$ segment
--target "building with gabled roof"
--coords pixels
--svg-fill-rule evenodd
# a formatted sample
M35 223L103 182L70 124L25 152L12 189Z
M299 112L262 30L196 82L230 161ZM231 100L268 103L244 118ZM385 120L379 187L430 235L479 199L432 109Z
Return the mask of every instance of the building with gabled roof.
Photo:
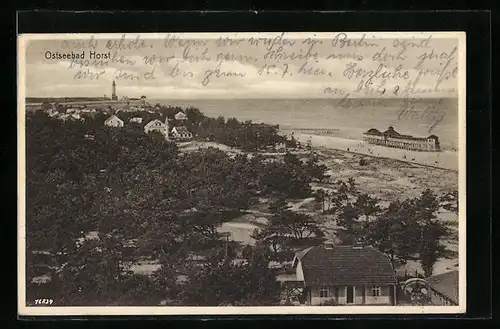
M187 120L187 116L184 112L180 111L176 114L175 113L174 119L180 121Z
M193 137L191 132L188 131L186 127L182 126L175 126L177 127L173 127L170 133L173 139L182 140L188 140L192 138Z
M147 124L145 125L144 130L146 134L155 131L157 131L163 134L165 133L165 131L166 127L164 123L157 119L154 119Z
M403 135L398 132L390 125L382 134L378 129L372 128L367 131L363 134L363 141L367 142L371 144L397 148L415 151L426 151L435 152L440 150L439 138L435 135L431 135L427 137L416 137L409 135Z
M397 284L395 272L389 258L383 253L370 246L334 246L330 243L322 246L311 247L296 253L292 263L295 270L295 278L292 283L296 286L301 286L305 295L305 302L309 305L319 305L333 300L336 304L343 305L395 305Z
M106 126L113 127L123 127L124 125L124 121L119 118L115 115L111 115L108 119L106 119L104 123Z
M459 305L459 272L457 269L452 271L443 273L436 275L430 277L425 279L430 289L430 296L432 304L437 305L442 305L446 306L451 305Z

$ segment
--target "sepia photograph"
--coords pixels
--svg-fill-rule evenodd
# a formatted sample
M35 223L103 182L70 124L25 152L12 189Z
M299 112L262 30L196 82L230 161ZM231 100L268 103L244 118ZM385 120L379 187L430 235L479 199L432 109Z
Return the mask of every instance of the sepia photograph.
M381 314L464 313L466 309L465 245L465 32L281 32L237 33L23 34L18 36L18 302L19 315L162 315L273 314Z

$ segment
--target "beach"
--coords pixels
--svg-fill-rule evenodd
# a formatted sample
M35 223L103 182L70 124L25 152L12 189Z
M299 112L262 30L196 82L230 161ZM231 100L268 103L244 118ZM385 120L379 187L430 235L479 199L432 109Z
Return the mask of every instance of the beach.
M458 150L458 102L456 98L442 99L420 99L412 101L412 107L423 114L427 108L434 105L439 101L439 109L444 118L437 125L431 118L415 116L404 117L400 115L404 104L404 100L395 98L377 99L377 106L373 105L373 99L364 99L354 107L347 107L339 105L339 99L327 99L194 99L190 100L160 99L147 99L150 104L159 103L163 105L185 108L190 107L198 108L206 115L212 117L222 116L226 119L234 117L241 121L251 120L256 123L260 122L279 126L280 130L321 129L335 130L331 136L349 139L361 139L364 132L371 128L375 128L384 131L390 126L400 133L419 137L426 137L433 134L438 136L442 148L446 150Z
M430 152L412 151L369 144L361 140L344 138L331 136L321 136L309 134L298 133L294 133L294 137L300 142L306 144L310 142L311 146L323 148L336 149L368 156L386 158L398 160L408 163L458 171L458 152L445 150L441 152Z

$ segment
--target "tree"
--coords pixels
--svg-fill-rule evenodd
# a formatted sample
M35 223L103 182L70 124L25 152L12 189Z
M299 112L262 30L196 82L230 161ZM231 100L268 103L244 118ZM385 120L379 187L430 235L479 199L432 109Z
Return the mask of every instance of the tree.
M129 277L120 263L120 251L119 243L112 237L101 236L101 240L96 240L86 241L69 251L65 257L67 259L56 279L58 283L57 295L54 299L62 305L82 306L89 305L112 305L124 291L120 291L121 288L125 288L121 283Z
M283 162L272 162L263 164L260 176L260 184L261 190L264 195L269 194L275 194L292 198L297 197L305 197L310 195L311 191L310 185L311 179L306 170L304 165L296 155L287 152L283 157Z
M382 252L386 253L389 257L394 267L398 263L405 264L408 260L416 258L413 256L418 247L418 241L419 229L414 214L414 207L413 200L408 199L403 201L393 201L387 208L383 210L379 217L367 227L368 237L368 241L375 247Z
M311 154L308 159L306 163L306 170L309 175L310 176L314 179L319 180L317 181L321 182L326 178L329 176L325 174L328 169L326 165L322 164L319 163L319 157L315 154Z
M393 202L373 221L367 227L366 232L368 232L367 238L375 247L389 256L394 265L397 262L405 264L408 260L419 259L426 276L431 276L435 262L440 258L446 255L446 249L442 244L442 238L449 234L446 226L439 222L436 216L439 204L435 195L429 190L425 190L419 198Z
M449 234L446 227L438 221L436 214L439 208L439 203L437 197L431 190L428 189L423 191L420 197L415 200L415 216L419 226L420 226L420 241L419 256L422 267L426 276L431 276L433 272L434 263L445 253L445 249L441 242L442 238Z
M48 101L43 101L41 107L41 108L43 111L47 111L51 109L52 107L51 103Z
M424 224L422 228L422 239L419 253L419 257L421 264L423 270L426 277L432 276L433 272L434 265L439 258L444 254L446 250L444 246L440 242L441 239L447 232L444 226L436 222L429 222Z
M181 292L183 305L210 306L271 306L279 304L280 292L280 288L279 284L276 280L276 273L272 270L268 268L268 262L264 255L257 254L248 262L241 264L236 263L228 259L215 265L206 265L200 270L189 273L189 283L186 288Z
M458 215L459 207L459 199L458 192L459 191L455 190L447 193L440 198L439 197L439 202L445 210L447 210L453 212Z
M272 214L267 225L262 229L256 229L251 236L261 245L268 246L273 250L275 258L280 258L280 254L286 258L291 250L300 247L307 245L314 245L322 242L324 234L318 224L314 221L312 217L306 214L291 211L283 198L279 198L269 206L269 210Z
M189 121L192 125L196 127L199 126L206 117L205 116L199 109L192 107L186 109L186 115Z
M329 201L330 196L328 191L324 189L317 189L313 194L314 199L315 197L315 202L321 206L321 211L325 212L324 211L328 208L326 208L326 203L328 199Z

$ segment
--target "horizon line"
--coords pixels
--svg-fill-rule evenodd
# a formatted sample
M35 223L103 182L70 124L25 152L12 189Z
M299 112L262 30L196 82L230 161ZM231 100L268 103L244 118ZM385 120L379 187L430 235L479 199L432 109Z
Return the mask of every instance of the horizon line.
M432 99L436 99L440 98L447 99L457 99L459 96L430 96L426 97L421 95L416 95L409 97L405 96L387 97L371 97L367 96L365 97L361 96L353 97L288 97L290 98L282 97L277 97L273 98L267 97L234 97L230 98L224 97L208 97L186 98L174 98L166 96L158 96L146 97L146 99L157 99L161 100L165 99L178 100L205 100L209 99L222 100L233 100L240 99L249 100L253 99L264 100L262 99L271 100L293 100L316 99L326 100L331 99L378 99L382 100L387 99L405 99L409 98ZM103 98L103 96L26 96L25 99L32 98L92 98L94 99ZM134 96L130 97L126 96L121 96L130 99L140 99L141 96ZM109 98L110 102L113 99Z

